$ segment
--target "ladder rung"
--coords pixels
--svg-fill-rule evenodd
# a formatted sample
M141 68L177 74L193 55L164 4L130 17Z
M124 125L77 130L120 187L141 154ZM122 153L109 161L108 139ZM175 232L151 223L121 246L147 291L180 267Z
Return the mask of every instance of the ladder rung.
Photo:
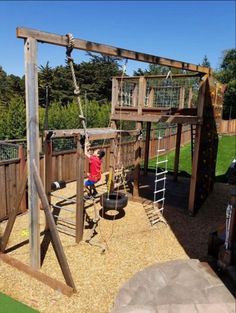
M161 218L157 218L157 219L150 222L151 224L152 225L153 225L161 221L163 219Z
M168 162L168 160L165 160L161 161L157 161L156 164L159 164Z
M75 237L75 233L69 232L67 228L66 227L62 227L62 225L57 225L57 229L59 233L60 232L70 236Z
M157 182L162 181L167 179L165 178L167 177L162 177L164 178L156 179L155 182Z
M68 208L56 205L52 204L51 203L52 207L53 207L61 209L67 211L74 213L75 213L75 209L71 208Z
M161 189L153 192L156 193L154 194L162 192L166 190L164 187L163 189Z
M168 173L167 169L166 171L161 172L157 173L156 172L156 176L157 176Z
M161 198L161 199L155 201L152 203L158 203L165 200L165 198Z
M64 202L68 202L77 203L76 200L72 199L73 198L69 199L71 198L66 198L61 196L55 195L52 193L49 194L52 196L52 197L60 199L66 201Z
M61 218L60 216L54 215L54 218L55 216L58 220L58 221L67 223L71 225L75 226L76 224L73 220Z
M155 207L157 208L153 208L153 214L158 213L162 213L162 212L164 209L164 207L159 208Z

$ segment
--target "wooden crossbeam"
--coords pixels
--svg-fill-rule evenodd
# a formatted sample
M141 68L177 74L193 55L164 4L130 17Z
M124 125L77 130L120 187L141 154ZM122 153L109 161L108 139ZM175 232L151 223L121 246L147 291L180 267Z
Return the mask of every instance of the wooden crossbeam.
M200 118L196 116L180 115L155 115L147 114L143 115L135 114L112 114L111 117L112 120L136 121L143 122L168 122L169 124L173 124L177 123L182 124L198 124L202 123Z
M73 293L73 288L72 288L61 282L53 278L52 278L41 272L33 269L27 265L16 259L8 255L1 253L0 254L0 259L4 262L16 268L21 271L42 282L55 290L60 290L61 293L67 296L71 296Z
M182 73L180 74L172 74L172 78L189 78L202 76L198 73L194 73L186 74ZM119 76L113 76L113 78L121 80L129 80L136 82L138 81L140 76L129 76L125 77ZM145 75L143 76L147 79L166 79L166 75Z
M88 133L88 136L90 141L97 140L112 139L117 137L117 135L131 136L136 135L138 134L139 130L116 130L109 128L93 128L95 129L90 128L92 129L87 129ZM70 137L78 136L83 135L84 131L81 129L68 129L66 130L52 130L53 134L53 138ZM46 131L44 133L46 137L49 132L50 131Z
M90 141L102 139L101 140L107 139L111 139L116 137L117 135L117 133L113 131L100 131L102 130L95 132L97 131L92 132L88 130L88 136ZM69 129L65 130L53 130L53 138L72 137L80 136L84 134L84 131L80 129Z
M143 116L145 114L166 115L169 114L174 115L172 114L188 115L197 116L197 108L172 108L166 107L168 108L162 107L147 107L143 106L142 108L142 112ZM114 113L121 114L125 113L128 114L134 114L138 112L138 108L136 107L123 107L115 106L115 110Z
M87 51L95 52L117 57L128 59L165 66L196 72L210 74L211 70L210 68L205 67L185 62L162 57L139 52L116 47L106 45L94 42L84 40L80 39L74 39L74 48ZM25 39L29 38L33 38L38 41L41 42L57 45L66 47L68 44L68 39L66 35L59 35L32 29L18 27L16 30L17 37Z

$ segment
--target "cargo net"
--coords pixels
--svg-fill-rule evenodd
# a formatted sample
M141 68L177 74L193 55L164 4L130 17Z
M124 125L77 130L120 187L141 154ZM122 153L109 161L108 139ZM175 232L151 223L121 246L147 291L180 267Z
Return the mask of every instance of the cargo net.
M178 107L185 108L196 107L196 101L199 88L199 78L178 78L158 79L148 78L147 80L145 102L145 106L157 107L164 108L180 108Z
M168 108L189 108L196 107L196 103L199 87L200 77L171 77L167 79L163 78L145 77L146 81L146 90L145 95L143 101L143 106L151 107ZM118 93L118 105L122 107L135 107L138 105L139 83L139 77L131 78L124 78L122 82L123 83L119 82Z
M8 160L17 159L18 157L18 145L9 143L0 142L0 161L4 161Z

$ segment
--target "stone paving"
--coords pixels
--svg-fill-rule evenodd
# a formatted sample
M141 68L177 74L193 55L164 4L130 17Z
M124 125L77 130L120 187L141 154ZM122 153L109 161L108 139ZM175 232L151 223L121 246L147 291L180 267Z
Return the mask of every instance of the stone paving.
M116 298L112 313L236 313L236 306L235 299L221 281L216 275L207 263L194 259L188 260L180 260L170 261L163 263L156 264L141 271L134 275L120 290Z

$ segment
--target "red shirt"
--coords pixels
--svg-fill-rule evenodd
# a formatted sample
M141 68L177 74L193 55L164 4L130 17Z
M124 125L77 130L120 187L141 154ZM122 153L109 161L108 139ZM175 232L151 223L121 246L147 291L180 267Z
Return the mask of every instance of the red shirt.
M99 157L92 155L89 159L89 175L88 179L96 182L101 179L101 169L102 161Z

